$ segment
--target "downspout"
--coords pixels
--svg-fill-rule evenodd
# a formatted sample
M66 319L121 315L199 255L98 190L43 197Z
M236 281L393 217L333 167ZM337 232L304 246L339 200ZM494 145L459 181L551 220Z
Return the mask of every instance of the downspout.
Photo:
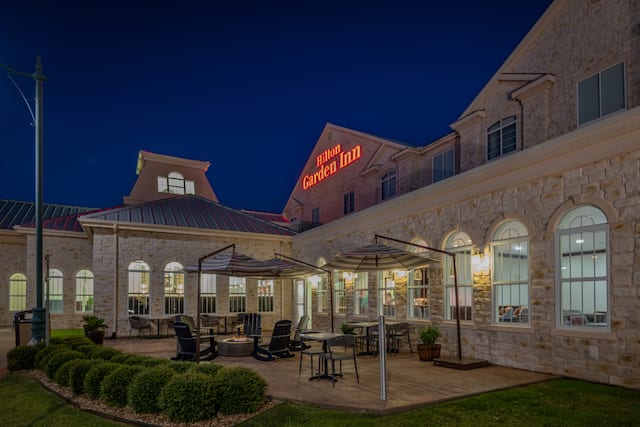
M114 224L114 269L113 273L114 281L114 291L113 299L112 303L113 305L112 309L114 314L114 331L112 335L113 339L117 337L118 323L118 315L119 283L119 276L118 272L119 258L119 243L118 224Z

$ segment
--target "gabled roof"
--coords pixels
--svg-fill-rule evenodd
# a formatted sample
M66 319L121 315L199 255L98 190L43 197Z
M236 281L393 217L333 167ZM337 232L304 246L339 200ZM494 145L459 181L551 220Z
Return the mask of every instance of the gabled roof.
M179 227L196 229L254 233L290 236L295 234L295 232L238 210L227 207L215 202L196 195L185 195L172 197L131 206L105 210L84 215L79 220L83 227L96 221L110 223L127 224L142 224L156 226Z
M34 202L17 201L0 199L0 230L11 230L15 226L23 224L30 224L35 222L36 207ZM64 206L66 205L46 204L43 205L43 229L45 226L45 222L49 222L53 219L61 220L65 218L69 218L66 224L57 223L56 227L64 227L54 229L64 229L67 231L82 231L79 228L76 230L75 220L70 218L93 210L95 208Z

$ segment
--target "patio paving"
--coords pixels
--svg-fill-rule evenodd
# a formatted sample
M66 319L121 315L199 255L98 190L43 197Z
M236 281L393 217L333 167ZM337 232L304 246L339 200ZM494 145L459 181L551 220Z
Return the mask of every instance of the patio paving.
M384 414L400 411L457 398L544 381L557 376L506 367L490 366L466 371L434 366L432 362L420 361L417 354L410 354L406 351L400 354L387 356L387 400L381 400L379 358L372 356L358 356L360 383L356 382L352 361L344 361L344 377L339 379L333 388L330 380L309 380L310 370L308 356L303 359L302 376L298 376L300 352L294 352L295 357L268 362L259 361L251 357L217 357L213 362L227 366L242 366L254 369L268 382L267 394L278 400L302 402L320 407L351 411ZM127 352L163 358L175 356L176 346L175 338L150 339L139 338L106 340L104 344Z

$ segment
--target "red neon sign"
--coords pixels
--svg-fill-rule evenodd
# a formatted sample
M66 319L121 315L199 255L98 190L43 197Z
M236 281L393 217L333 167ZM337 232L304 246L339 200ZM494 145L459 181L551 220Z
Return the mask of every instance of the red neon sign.
M311 174L304 175L302 179L302 189L307 190L342 169L352 164L362 156L361 146L359 145L345 152L342 149L341 143L324 151L316 157L316 164L317 170Z

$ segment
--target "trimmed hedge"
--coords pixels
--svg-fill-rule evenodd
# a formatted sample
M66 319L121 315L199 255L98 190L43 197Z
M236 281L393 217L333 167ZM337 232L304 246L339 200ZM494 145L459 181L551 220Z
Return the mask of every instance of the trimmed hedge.
M51 343L38 352L35 357L34 362L34 367L38 369L44 369L48 361L47 359L54 353L60 351L68 351L69 347L63 344L53 344Z
M31 369L35 368L35 359L37 354L44 348L44 344L38 344L33 346L25 345L16 347L8 351L7 356L7 366L9 370L13 371Z
M71 360L84 358L85 357L82 353L68 349L65 351L59 351L54 353L48 358L44 371L49 378L53 380L58 370L67 362Z
M66 362L62 365L59 368L56 372L54 376L54 381L63 386L69 386L69 374L70 370L74 363L81 361L86 359L73 359Z
M128 393L128 405L132 407L136 413L157 413L161 412L161 408L158 403L159 391L170 381L173 376L178 374L166 363L155 367L146 369L135 377L129 386Z
M197 364L192 366L188 372L192 371L202 373L210 376L215 377L222 368L222 366L217 364L209 363L203 364Z
M216 399L219 405L218 409L221 413L228 414L247 413L256 412L264 402L267 385L266 381L254 371L250 369L242 367L223 367L214 378L215 382L215 387Z
M194 372L189 372L181 375L174 375L171 379L165 386L160 393L159 404L162 409L164 414L172 421L183 422L194 422L209 419L216 415L216 400L214 387L215 383L213 378L205 374Z
M109 362L98 362L91 367L85 376L84 385L85 394L93 399L98 399L100 396L101 386L105 376L114 370L119 368L121 365Z
M122 354L122 352L113 348L109 347L98 346L94 346L94 348L88 354L91 359L109 360L118 355Z
M126 406L127 402L128 390L129 385L136 376L144 370L144 368L138 365L122 365L106 375L102 383L100 393L100 398L106 403L111 406L122 407Z
M88 372L96 363L95 361L87 359L78 359L73 361L67 362L72 364L69 370L68 384L74 393L79 394L84 392L84 381L86 376Z
M194 365L193 362L185 361L172 361L171 360L170 365L173 370L178 373L185 373L191 369L192 369Z
M87 345L92 347L96 346L96 344L86 337L82 336L83 337L72 337L63 339L63 344L67 345L74 350L78 351L78 348L83 346L87 346Z

